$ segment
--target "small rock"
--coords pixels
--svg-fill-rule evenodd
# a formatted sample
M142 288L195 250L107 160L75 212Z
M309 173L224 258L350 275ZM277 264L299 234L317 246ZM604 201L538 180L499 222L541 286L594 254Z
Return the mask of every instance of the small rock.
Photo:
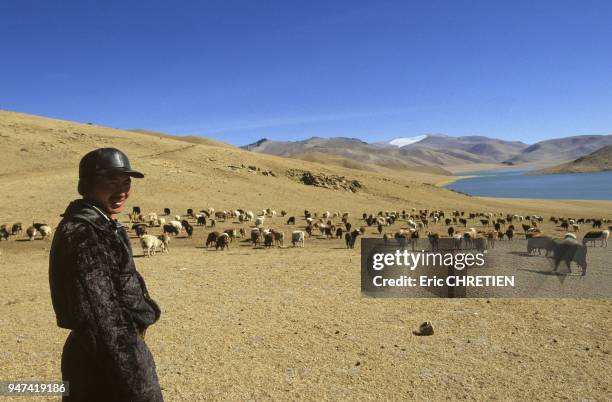
M434 334L434 331L432 323L428 321L425 322L424 322L419 326L418 330L413 331L413 334L419 336L429 336Z

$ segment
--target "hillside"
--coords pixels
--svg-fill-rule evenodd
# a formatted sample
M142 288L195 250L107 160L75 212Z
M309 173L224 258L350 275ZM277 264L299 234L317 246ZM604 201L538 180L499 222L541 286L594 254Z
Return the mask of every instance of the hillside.
M531 173L538 174L575 173L595 172L612 170L612 144L599 149L591 154L581 157L573 161L533 172Z
M538 162L544 164L568 162L589 154L607 145L612 145L612 135L583 135L547 140L536 143L524 149L520 154L508 159L508 161L514 164Z
M0 192L3 196L2 222L17 221L47 220L52 224L59 222L59 215L70 200L77 198L77 166L82 155L95 148L105 146L117 147L127 153L134 167L146 173L145 179L135 181L130 205L140 205L146 210L160 210L168 206L178 210L212 206L217 209L246 208L257 209L267 207L297 212L304 209L350 210L356 213L365 210L420 208L473 209L479 207L495 210L510 210L524 213L546 211L553 207L568 211L583 211L587 205L604 209L604 204L574 201L556 202L519 202L512 200L478 199L431 185L448 181L449 177L428 172L394 170L379 166L371 171L338 166L321 157L325 164L252 152L233 147L191 143L180 137L119 130L100 126L83 124L5 111L0 111L0 145L3 150L3 162L0 168ZM340 177L361 182L362 189L356 193L304 185L288 173L297 171ZM271 171L274 175L263 174Z

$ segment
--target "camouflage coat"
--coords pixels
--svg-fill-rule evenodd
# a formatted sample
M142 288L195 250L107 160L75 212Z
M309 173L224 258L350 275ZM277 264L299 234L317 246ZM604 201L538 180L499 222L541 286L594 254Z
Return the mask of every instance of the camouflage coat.
M144 342L144 332L148 326L157 321L160 315L159 307L149 296L143 279L135 269L130 242L125 229L118 223L110 219L96 207L82 200L76 200L69 205L56 231L51 248L49 276L52 300L58 326L73 330L92 353L91 363L113 386L112 399L119 401L163 401L152 355ZM62 358L62 372L66 362Z

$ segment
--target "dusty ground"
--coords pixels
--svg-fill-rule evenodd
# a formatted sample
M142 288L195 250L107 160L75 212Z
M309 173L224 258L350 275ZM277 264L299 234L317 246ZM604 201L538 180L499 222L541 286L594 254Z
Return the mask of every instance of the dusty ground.
M203 248L204 236L211 229L197 228L193 239L174 238L170 253L149 258L140 257L140 246L134 242L138 268L163 311L160 321L147 332L147 341L154 354L166 400L243 399L477 399L481 400L556 399L607 400L612 395L610 387L610 300L563 299L541 300L509 299L374 299L360 296L359 249L346 250L341 240L308 239L304 249L254 249L246 243L232 243L229 252ZM1 342L0 369L5 379L58 379L62 345L68 332L55 327L47 280L48 240L22 241L3 242L0 302ZM436 332L432 337L416 337L410 332L424 320L433 321ZM612 249L589 249L599 256L591 275L601 275L604 259L610 260ZM535 262L541 270L544 257L523 257ZM218 229L240 225L218 223ZM288 232L284 224L274 224Z
M359 248L347 251L342 241L311 240L304 249L254 250L247 245L219 253L201 248L205 230L198 227L193 240L173 239L171 253L135 261L163 312L160 321L147 332L147 341L153 352L167 401L187 401L207 399L327 399L516 400L533 399L608 400L612 398L610 343L612 301L608 299L484 299L460 300L363 298L360 293ZM449 178L420 172L367 172L326 166L153 135L133 133L0 111L0 140L4 161L0 169L0 223L43 221L55 226L63 209L76 195L76 166L81 155L97 146L115 146L127 152L136 168L143 170L148 177L136 183L128 207L139 204L145 212L160 211L167 206L182 214L189 208L274 208L299 217L304 209L349 211L354 218L365 212L419 208L565 216L612 218L612 202L503 199L468 197L434 186ZM0 244L0 379L60 379L59 362L67 331L56 327L48 289L48 240L18 241L21 237ZM291 167L360 180L365 188L356 194L302 185L287 178L284 172ZM416 337L410 332L425 320L433 321L436 332L432 337ZM243 164L273 170L276 178L229 167ZM598 250L592 255L606 262L610 251Z

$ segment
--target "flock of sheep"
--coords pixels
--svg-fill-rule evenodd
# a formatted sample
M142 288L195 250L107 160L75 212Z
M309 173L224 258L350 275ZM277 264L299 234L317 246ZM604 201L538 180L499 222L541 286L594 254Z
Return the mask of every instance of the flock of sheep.
M347 212L312 212L305 210L301 218L304 228L291 231L290 241L293 247L304 247L306 239L316 235L317 231L327 239L344 239L348 249L354 248L357 237L365 234L368 227L376 227L377 232L386 243L393 240L402 247L411 245L414 251L423 230L432 251L438 249L443 239L454 248L469 248L481 251L495 246L495 241L504 239L513 240L518 224L525 235L528 253L545 251L558 255L571 253L571 258L565 258L566 263L575 262L586 271L586 246L594 243L606 247L612 225L602 231L603 224L612 224L612 219L549 217L549 223L566 232L561 240L544 233L541 228L545 220L543 216L477 212L453 211L449 213L439 210L417 210L413 208L409 211L379 211L374 214L363 213L359 218L352 220L359 222L358 230L351 222L351 215ZM285 235L283 230L263 227L267 222L276 222L279 227L278 217L282 217L286 225L293 226L297 224L295 216L288 216L286 211L277 211L267 208L256 212L242 209L217 211L213 208L202 209L197 214L190 208L185 215L172 215L169 208L164 209L163 215L154 212L144 215L139 207L135 206L129 216L131 228L137 234L144 256L153 256L157 251L168 252L171 237L184 232L190 239L194 232L194 226L212 229L206 236L205 247L214 247L218 250L228 250L231 242L238 239L252 243L253 247L284 247ZM34 223L25 230L30 241L39 235L44 239L50 237L52 230L48 224ZM8 240L10 236L17 236L23 231L21 223L0 225L0 240ZM234 224L249 224L248 228L216 230L217 222L226 223L229 219ZM581 230L582 225L591 225L593 229L583 235L582 242L578 242L576 234ZM158 236L146 233L154 227L162 228ZM432 229L446 227L446 235ZM401 228L388 232L395 223L399 223ZM567 246L574 251L568 252Z
M34 223L26 229L25 234L32 242L39 235L42 239L49 238L52 233L51 226L44 223ZM16 236L22 234L23 230L23 225L20 221L11 225L7 224L2 224L0 227L0 240L8 240L10 236Z

